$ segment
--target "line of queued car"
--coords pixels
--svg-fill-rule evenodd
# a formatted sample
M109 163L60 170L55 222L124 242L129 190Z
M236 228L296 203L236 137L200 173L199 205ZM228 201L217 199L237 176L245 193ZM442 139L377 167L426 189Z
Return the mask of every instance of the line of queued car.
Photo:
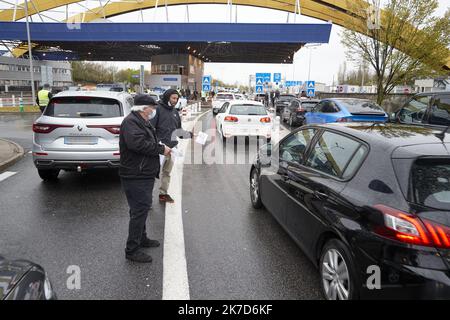
M318 123L309 122L307 112L301 127L291 132L276 145L268 144L261 148L249 174L250 198L254 208L266 208L299 246L318 269L324 297L331 300L368 299L450 299L450 92L417 95L389 117L377 106L368 102L368 106L345 99L325 99L314 107L313 115L332 101L335 115ZM350 121L335 121L350 116ZM369 115L377 121L368 120Z

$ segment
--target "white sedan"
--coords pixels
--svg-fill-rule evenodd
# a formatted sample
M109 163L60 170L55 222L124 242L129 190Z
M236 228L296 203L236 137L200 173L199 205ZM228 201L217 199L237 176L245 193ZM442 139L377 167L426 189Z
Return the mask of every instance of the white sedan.
M233 93L225 92L220 92L216 94L212 101L212 106L213 114L217 114L219 110L226 101L232 101L236 99L236 97Z
M272 119L263 104L259 102L247 100L232 100L224 103L216 117L216 129L224 141L227 138L240 136L247 137L253 136L262 137L268 140L271 139L273 124Z

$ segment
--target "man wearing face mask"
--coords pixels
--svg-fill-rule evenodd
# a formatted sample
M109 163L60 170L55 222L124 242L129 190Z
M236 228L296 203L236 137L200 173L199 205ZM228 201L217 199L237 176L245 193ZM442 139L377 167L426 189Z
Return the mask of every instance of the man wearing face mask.
M169 89L164 92L163 97L158 104L156 115L151 121L152 125L156 128L156 134L162 143L170 148L176 147L178 143L176 137L183 138L192 138L194 133L183 130L181 124L182 122L179 113L175 107L179 99L179 94L177 90ZM162 169L162 173L159 200L162 202L174 203L174 200L168 193L171 172L174 164L173 160L170 154L164 158L165 160Z
M145 253L141 248L158 247L160 243L156 240L152 240L147 237L146 228L146 220L150 209L152 205L152 194L155 178L159 178L160 164L159 155L169 156L171 151L169 147L159 144L156 134L156 130L151 124L149 120L156 115L156 107L157 103L149 95L139 94L134 99L134 105L131 110L132 111L123 121L120 130L120 137L119 141L120 151L120 163L119 174L121 178L122 186L126 195L130 210L129 233L125 251L126 255L126 259L138 262L152 262L151 256Z

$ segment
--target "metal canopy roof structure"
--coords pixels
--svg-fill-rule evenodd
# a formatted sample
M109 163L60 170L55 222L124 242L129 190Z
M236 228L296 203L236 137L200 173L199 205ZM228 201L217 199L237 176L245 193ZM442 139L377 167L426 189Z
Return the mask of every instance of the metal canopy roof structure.
M231 23L82 23L75 26L64 23L30 23L31 39L36 45L33 50L33 57L49 60L95 60L140 61L150 59L152 55L169 54L192 54L205 61L210 62L287 63L291 63L295 52L299 50L305 43L328 43L332 26L331 24L253 24ZM3 40L16 41L26 40L26 28L25 23L12 22L0 22L1 37Z

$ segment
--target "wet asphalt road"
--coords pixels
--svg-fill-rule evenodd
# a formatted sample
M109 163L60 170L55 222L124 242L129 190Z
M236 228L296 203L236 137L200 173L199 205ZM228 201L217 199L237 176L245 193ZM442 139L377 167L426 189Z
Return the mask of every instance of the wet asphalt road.
M18 173L0 183L0 254L10 257L28 259L42 265L49 274L59 298L64 299L162 299L163 248L147 249L154 259L151 265L130 263L124 259L124 249L128 220L128 207L115 172L107 171L86 174L62 173L57 183L42 183L32 162L31 154L27 154L23 159L6 170ZM256 210L251 207L249 196L249 164L194 164L186 164L183 173L183 217L189 285L191 299L321 299L318 272L296 245L266 210ZM0 137L12 140L22 145L28 152L31 148L31 124L36 115L0 115ZM156 202L147 225L150 236L163 242L164 230L164 207ZM81 267L81 290L67 290L66 282L69 276L66 271L71 264ZM214 126L213 116L209 112L201 119L204 130ZM156 200L158 182L153 193ZM214 141L218 146L222 147L222 141Z

